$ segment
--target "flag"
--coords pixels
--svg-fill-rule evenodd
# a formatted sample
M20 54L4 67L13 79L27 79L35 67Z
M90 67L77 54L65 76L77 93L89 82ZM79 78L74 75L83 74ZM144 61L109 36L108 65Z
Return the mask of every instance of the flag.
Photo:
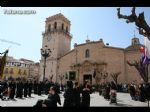
M94 79L96 76L96 70L94 70L93 77Z
M140 49L141 54L140 59L140 66L143 67L143 63L145 56L145 47L141 46Z
M2 77L4 68L6 63L6 59L8 51L7 49L4 53L4 55L0 60L0 79Z
M145 38L145 51L144 55L143 64L148 64L150 61L150 41L146 36Z

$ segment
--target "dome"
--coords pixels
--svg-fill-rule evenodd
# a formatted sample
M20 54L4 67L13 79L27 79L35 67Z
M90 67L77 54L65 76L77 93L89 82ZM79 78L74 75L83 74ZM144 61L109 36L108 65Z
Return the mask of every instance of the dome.
M135 37L131 39L131 45L129 45L129 46L125 48L125 50L130 51L140 50L140 47L143 46L145 46L141 44L139 40L140 39L134 36Z
M145 46L141 44L133 44L135 45L131 45L126 48L125 49L125 50L130 51L139 50L141 46Z

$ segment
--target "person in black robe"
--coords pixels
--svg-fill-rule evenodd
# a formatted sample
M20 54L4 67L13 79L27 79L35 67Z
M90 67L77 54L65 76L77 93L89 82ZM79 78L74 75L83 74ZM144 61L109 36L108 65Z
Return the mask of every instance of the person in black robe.
M7 85L8 86L6 82L5 81L1 81L0 86L0 96L1 100L2 100L6 99L4 98L5 94L6 92L7 94L7 87L8 89Z
M37 81L34 81L33 87L34 93L35 94L37 94L38 89L38 85Z
M42 107L42 104L44 100L40 99L36 102L36 104L32 106L34 107Z
M43 99L42 106L43 107L53 107L53 102L49 99L45 99L44 101Z
M8 85L7 93L8 99L10 99L11 92L12 86L12 81L10 80L9 79L7 83Z
M78 82L75 82L75 87L73 88L74 100L74 105L75 107L79 107L80 105L81 97L80 99L80 94L81 92L79 87Z
M22 81L20 81L20 88L19 92L20 90L19 94L19 98L21 98L22 100L23 94L23 90L24 86Z
M32 85L33 87L32 81L29 81L28 86L28 96L31 97L32 89Z
M133 99L131 100L135 100L135 91L136 93L134 85L132 83L129 88L131 98Z
M147 100L149 101L150 99L150 83L146 83L145 88L145 95Z
M53 107L52 101L49 99L41 100L40 98L35 105L32 106L35 107Z
M23 83L19 80L17 83L17 89L16 94L16 98L22 98L23 92Z
M38 85L38 95L41 95L42 87L42 82L39 82Z
M49 82L47 80L45 83L45 89L44 87L45 91L45 95L47 95L49 92L49 87L50 89L49 84Z
M91 88L88 82L89 81L85 81L84 86L83 84L82 97L81 106L84 107L90 107L90 100Z
M3 99L2 93L3 91L3 84L1 80L0 82L0 97L2 101Z
M110 99L110 83L107 83L106 86L106 92L105 99L108 100Z
M74 103L73 102L74 97L73 99L74 96L73 91L73 85L72 81L67 81L67 88L64 94L64 103L63 107L73 107Z
M52 103L52 107L57 107L57 102L60 106L61 104L61 102L59 94L58 94L55 86L53 86L51 87L50 88L48 97L49 101L50 99Z
M27 80L24 84L24 96L26 99L28 92L28 82Z
M19 81L17 79L16 84L16 98L20 97L19 96Z
M13 100L15 95L16 85L15 81L13 79L10 83L9 87L10 89L10 94L9 98Z

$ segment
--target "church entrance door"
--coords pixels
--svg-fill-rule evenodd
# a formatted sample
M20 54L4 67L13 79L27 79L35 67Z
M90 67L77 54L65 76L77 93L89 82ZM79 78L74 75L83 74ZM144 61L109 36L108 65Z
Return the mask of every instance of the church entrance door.
M91 85L92 83L92 75L90 74L85 74L83 77L83 81L84 83L87 79Z

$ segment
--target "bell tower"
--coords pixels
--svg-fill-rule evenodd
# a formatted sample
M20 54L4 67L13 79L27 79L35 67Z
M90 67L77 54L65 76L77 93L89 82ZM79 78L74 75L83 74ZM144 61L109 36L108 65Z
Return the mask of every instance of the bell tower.
M42 49L44 49L46 45L47 47L47 48L51 50L51 54L50 55L46 60L45 76L48 80L53 76L52 80L53 82L57 82L57 75L60 75L57 72L57 68L58 59L65 54L70 51L71 47L71 39L72 37L70 33L70 26L71 26L70 22L65 16L60 13L53 16L49 16L51 17L46 18L45 25L45 30L42 34ZM44 59L41 55L40 66L40 74L43 75L43 71Z
M133 38L132 39L132 45L135 45L140 44L139 40L140 39L135 37Z

